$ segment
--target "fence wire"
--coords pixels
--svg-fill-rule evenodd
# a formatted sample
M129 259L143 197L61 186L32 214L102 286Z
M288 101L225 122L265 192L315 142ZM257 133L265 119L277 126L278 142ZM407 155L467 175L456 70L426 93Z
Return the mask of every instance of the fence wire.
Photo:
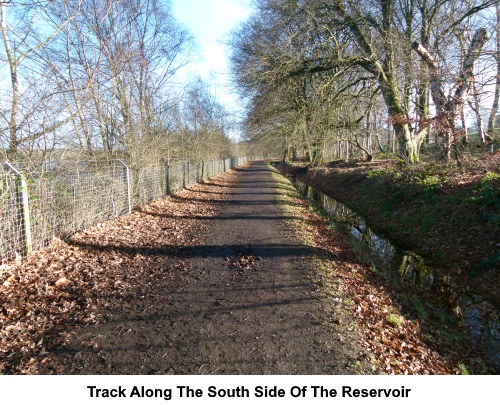
M182 188L217 175L244 163L249 159L245 157L222 160L165 164L132 170L124 163L118 160L110 161L61 161L30 164L18 163L11 165L6 162L0 168L0 264L24 256L31 250L35 250L47 245L55 237L73 233L115 216L129 212L132 208L146 203L154 199L174 192Z
M166 166L158 166L152 167L142 168L136 171L132 171L131 175L132 183L131 187L132 191L132 206L137 206L142 205L154 199L167 194L167 187Z
M181 189L185 186L184 180L185 172L185 165L183 164L168 165L168 182L169 188L168 193L171 193Z
M17 176L10 170L2 166L0 169L0 262L14 259L21 256L27 247L23 243L27 238L23 221L22 203L21 185Z

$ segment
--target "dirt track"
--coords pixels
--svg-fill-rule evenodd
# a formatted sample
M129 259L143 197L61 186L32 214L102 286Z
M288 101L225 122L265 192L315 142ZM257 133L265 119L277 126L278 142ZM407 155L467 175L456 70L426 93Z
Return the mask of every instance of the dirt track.
M98 323L76 328L66 343L49 351L50 361L42 361L38 372L97 374L337 374L370 373L372 369L366 360L366 353L356 342L360 340L350 320L340 319L333 306L326 307L314 285L316 274L308 248L298 242L286 224L286 219L276 202L277 190L271 172L265 163L256 162L237 172L197 187L198 208L208 203L219 207L211 217L194 208L189 215L176 216L175 221L188 221L195 244L178 246L153 245L123 245L102 235L92 243L84 238L74 238L70 244L73 248L95 256L100 249L114 255L115 261L137 266L142 258L151 275L134 279L135 287L126 294L106 296L99 299L105 310ZM147 215L151 221L159 222L172 217L172 213L146 209L139 215ZM115 284L127 282L126 275ZM181 195L176 202L183 203Z

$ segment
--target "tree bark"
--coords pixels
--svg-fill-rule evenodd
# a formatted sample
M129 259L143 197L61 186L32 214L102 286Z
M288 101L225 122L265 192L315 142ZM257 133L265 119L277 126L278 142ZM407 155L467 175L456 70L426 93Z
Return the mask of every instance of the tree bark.
M475 115L476 119L476 123L479 141L479 146L484 147L486 143L486 139L484 127L483 118L481 114L481 109L478 91L477 92L477 87L474 81L472 85L473 91L473 102L468 102ZM465 128L465 129L467 133L467 128Z
M482 28L476 31L470 45L466 56L462 65L460 73L455 85L455 89L446 97L443 87L442 76L439 71L438 63L422 44L415 42L411 46L429 68L431 72L431 93L437 112L436 122L437 130L437 140L440 151L439 157L442 159L450 160L455 140L455 123L457 118L462 111L470 89L473 78L473 69L482 49L488 38L486 29Z
M488 121L488 129L487 129L489 136L494 137L494 130L495 120L498 110L499 106L500 92L500 1L496 1L496 23L495 27L496 43L496 50L495 57L497 73L496 76L494 97Z
M20 143L17 134L17 117L19 105L19 90L17 68L18 63L12 51L10 40L9 38L6 17L6 6L4 2L0 3L1 11L1 29L6 53L10 71L10 82L12 89L12 95L10 109L10 117L8 122L9 134L9 152L13 152L17 150Z

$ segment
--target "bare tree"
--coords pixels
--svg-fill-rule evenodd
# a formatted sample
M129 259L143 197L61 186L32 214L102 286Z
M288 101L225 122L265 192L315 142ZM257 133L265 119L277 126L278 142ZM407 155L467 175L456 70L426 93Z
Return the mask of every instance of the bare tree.
M3 1L0 4L0 23L3 42L3 47L10 74L9 82L11 87L5 96L8 100L8 107L1 111L1 117L4 123L2 139L7 143L8 150L11 154L17 152L22 144L26 144L54 131L73 119L72 115L64 108L59 101L67 89L59 87L57 83L53 83L46 69L48 62L44 57L44 51L51 43L65 26L74 18L75 14L67 15L65 19L54 25L48 15L49 1L35 1L29 5ZM39 29L42 22L45 29Z
M217 159L230 156L231 142L229 136L229 131L231 128L231 124L228 119L228 114L224 107L216 100L215 82L207 82L198 77L190 83L186 90L185 96L181 103L180 109L181 117L180 127L177 135L180 139L180 147L182 154L178 158L199 160L208 159Z
M163 135L163 116L173 98L168 85L177 71L189 62L192 39L187 31L178 26L165 2L154 0L142 1L128 0L90 0L81 5L80 12L73 24L67 26L64 38L52 50L53 57L59 57L65 69L58 69L54 65L54 74L62 82L67 82L73 90L65 101L76 117L73 123L80 145L90 152L103 150L108 156L118 153L125 154L134 162L153 160L161 158L151 156L153 152L158 151ZM76 0L64 0L52 10L57 20L64 19L67 12L75 7Z
M451 158L452 149L455 141L455 125L457 117L462 113L464 105L467 99L473 78L475 65L483 47L488 38L485 28L476 31L469 48L466 56L461 67L460 73L454 87L446 97L442 78L437 60L420 44L416 42L412 45L414 49L431 69L431 93L437 112L437 129L441 150L442 156L447 159Z
M416 71L412 53L412 44L415 38L421 38L419 44L439 54L445 49L452 32L465 20L471 18L492 5L493 1L475 1L465 4L435 0L385 0L352 2L345 0L299 2L291 0L261 0L257 2L258 14L243 26L233 41L233 64L241 92L256 105L268 95L274 93L274 99L280 99L282 94L299 85L304 78L308 81L329 72L339 85L330 85L329 90L335 99L344 93L359 97L358 88L363 86L372 87L365 93L365 102L353 101L350 105L365 105L365 112L357 117L350 115L350 121L340 117L341 126L350 130L364 118L369 110L371 97L380 94L384 102L399 145L400 155L410 163L418 162L421 144L428 136L430 129L429 87L431 83L431 77L436 77L428 63L423 63ZM268 121L274 120L268 108Z

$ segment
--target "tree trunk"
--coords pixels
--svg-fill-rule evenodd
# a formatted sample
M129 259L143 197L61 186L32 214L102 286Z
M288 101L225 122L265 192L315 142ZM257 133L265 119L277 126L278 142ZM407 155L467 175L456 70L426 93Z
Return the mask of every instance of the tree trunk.
M477 130L478 131L479 145L482 147L484 147L486 143L486 135L484 129L483 116L482 118L479 98L475 81L473 84L473 97L474 103L469 104L471 108L475 113ZM467 128L464 129L467 131Z
M9 133L9 143L8 148L10 153L16 152L20 144L17 134L17 116L19 105L19 93L17 69L17 61L13 54L9 37L6 18L6 2L0 2L1 12L1 29L6 53L10 71L10 80L12 91L10 118L8 123Z
M473 38L466 56L465 56L461 71L455 85L455 91L447 97L445 95L438 63L422 44L415 42L411 46L427 65L431 72L431 93L437 112L437 122L436 141L440 149L439 158L449 160L451 159L451 153L455 140L455 122L462 110L470 89L470 85L473 78L473 73L474 67L482 49L488 38L486 29L482 28L477 30Z
M494 137L494 129L495 119L498 111L500 95L500 1L496 1L496 24L495 28L496 42L496 50L495 57L497 74L496 75L495 89L493 101L488 122L488 132L489 136Z

